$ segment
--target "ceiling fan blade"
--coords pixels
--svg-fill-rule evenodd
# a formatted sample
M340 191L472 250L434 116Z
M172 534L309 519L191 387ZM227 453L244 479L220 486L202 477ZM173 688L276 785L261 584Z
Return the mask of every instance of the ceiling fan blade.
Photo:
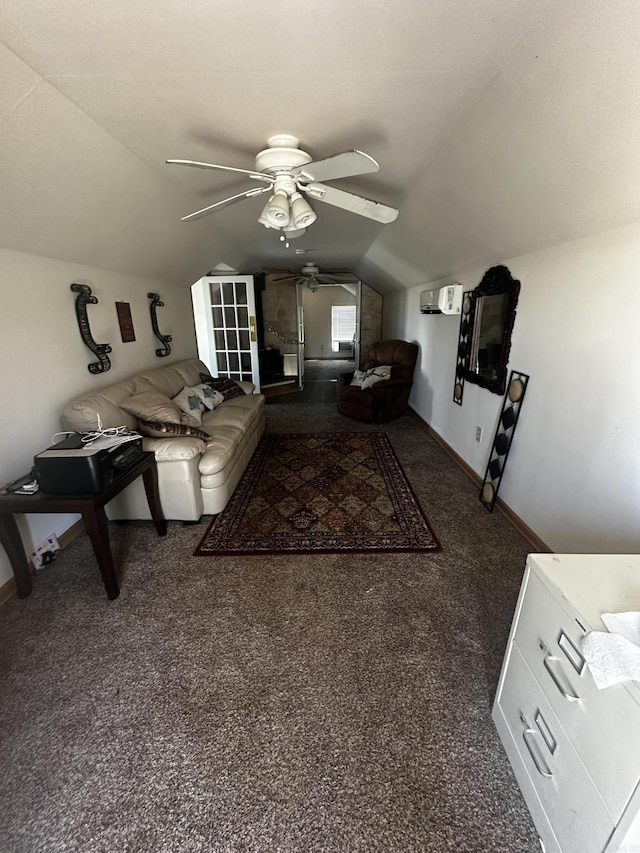
M343 284L347 283L354 284L360 280L353 275L349 274L326 274L320 273L317 277L322 284Z
M246 175L256 180L267 181L273 184L273 178L266 174L259 172L232 167L206 163L196 161L175 159L170 159L165 161L168 164L173 164L184 165L197 168L218 170Z
M300 274L283 274L279 275L277 274L271 274L271 281L275 283L287 282L289 281L293 282L297 282L300 278Z
M253 197L270 191L271 187L267 187L253 188L244 192L228 198L190 214L181 218L181 221L192 221L198 219L216 211L236 203L243 199Z
M385 224L391 223L397 219L399 212L398 210L372 200L337 189L333 187L317 183L311 183L307 185L299 184L300 189L306 193L312 198L355 213Z
M299 180L316 181L330 180L375 172L379 171L379 165L373 158L361 151L356 149L338 154L325 159L305 164L295 174Z

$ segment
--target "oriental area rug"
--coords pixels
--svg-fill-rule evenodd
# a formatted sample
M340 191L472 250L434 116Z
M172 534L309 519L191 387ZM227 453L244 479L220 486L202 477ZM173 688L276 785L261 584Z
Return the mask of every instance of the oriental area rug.
M230 501L222 513L214 517L195 554L204 556L297 553L395 553L438 552L440 546L403 471L386 434L381 432L341 432L312 434L270 434L263 438Z

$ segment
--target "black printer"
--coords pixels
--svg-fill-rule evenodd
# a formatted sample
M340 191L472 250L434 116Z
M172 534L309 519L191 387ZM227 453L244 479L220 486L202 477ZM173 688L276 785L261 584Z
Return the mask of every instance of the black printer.
M103 491L121 474L137 462L143 451L142 438L138 435L101 436L92 440L82 440L88 436L76 433L34 456L35 475L42 493L56 495L77 495L96 494Z

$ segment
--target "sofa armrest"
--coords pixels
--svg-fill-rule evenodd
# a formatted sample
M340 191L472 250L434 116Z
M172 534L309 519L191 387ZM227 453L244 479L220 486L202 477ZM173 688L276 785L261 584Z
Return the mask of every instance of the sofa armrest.
M237 380L237 384L241 387L245 394L253 394L255 390L255 384L249 381L241 381Z
M187 437L171 438L153 438L143 437L143 450L154 452L156 462L173 461L188 461L203 454L206 451L207 445L203 439Z

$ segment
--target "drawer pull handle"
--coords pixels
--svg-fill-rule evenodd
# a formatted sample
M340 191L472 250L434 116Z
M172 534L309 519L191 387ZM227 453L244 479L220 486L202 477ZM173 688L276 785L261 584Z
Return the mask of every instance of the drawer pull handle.
M543 661L544 665L553 681L564 698L571 702L576 702L580 701L580 697L575 694L568 691L561 683L552 667L552 661L558 661L558 659L549 654L545 656Z
M585 659L568 636L562 631L561 631L557 641L559 646L579 676L582 676L586 663Z
M551 755L554 754L558 744L547 722L539 709L538 708L534 721Z
M539 773L546 778L552 778L553 774L538 756L530 740L536 737L536 732L528 728L523 731L523 739L534 764Z

